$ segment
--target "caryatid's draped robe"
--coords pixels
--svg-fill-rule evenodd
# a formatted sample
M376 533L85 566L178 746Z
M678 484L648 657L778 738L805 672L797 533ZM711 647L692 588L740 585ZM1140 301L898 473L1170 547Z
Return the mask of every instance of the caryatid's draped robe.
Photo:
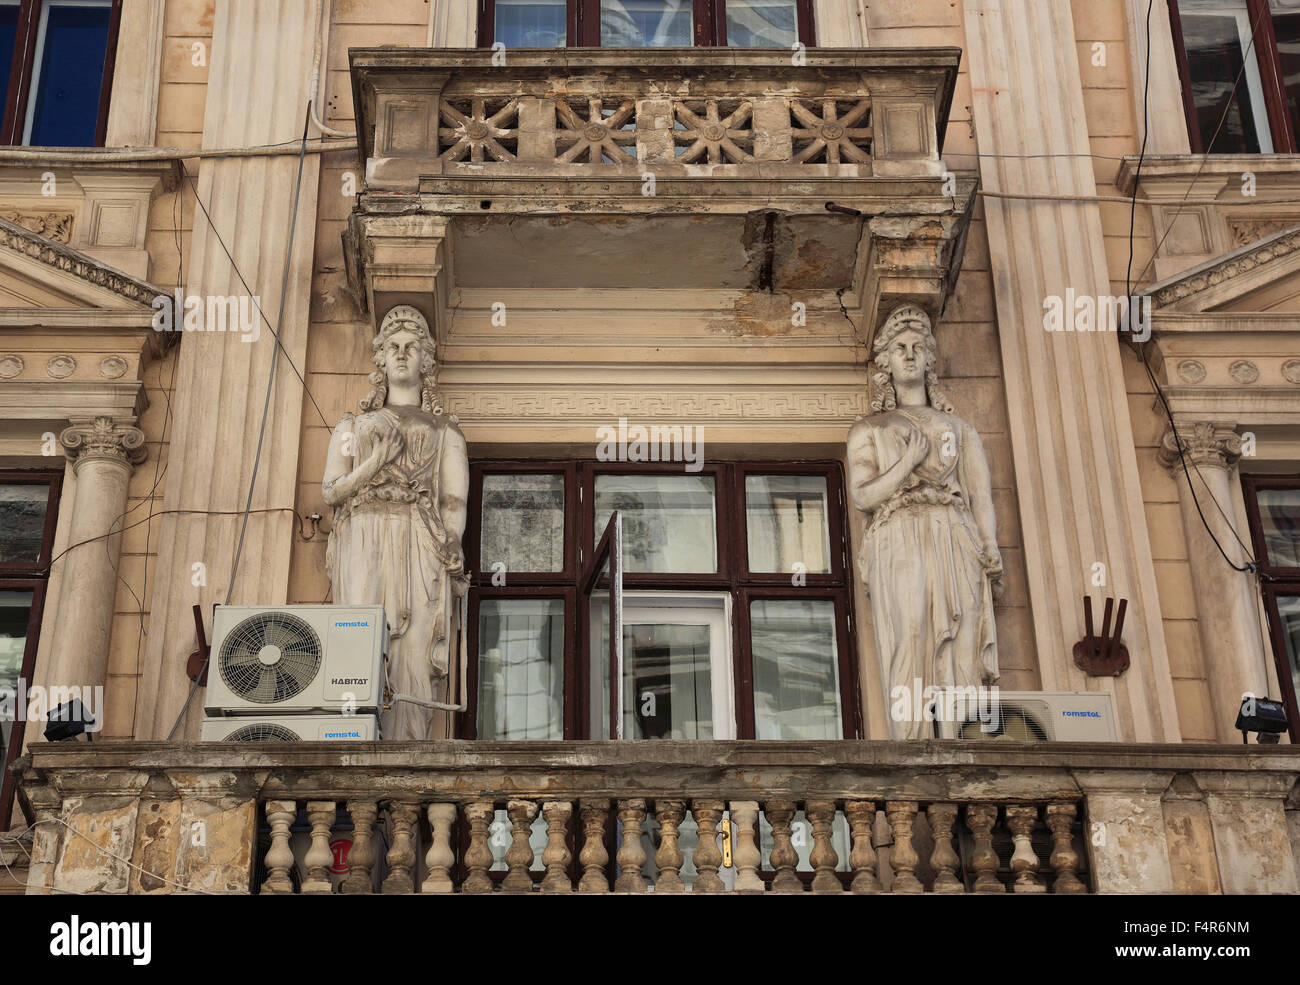
M425 702L450 701L443 693L458 627L457 604L468 583L460 547L460 530L449 530L444 520L452 502L463 505L469 475L466 442L454 418L414 406L388 404L359 414L346 413L334 433L325 485L325 501L336 508L325 559L335 602L342 604L383 604L390 632L389 657L386 670L386 690ZM412 701L395 700L380 724L384 739L430 739L435 711ZM386 460L369 479L356 484L356 471L394 431L398 435ZM339 482L348 484L348 493L340 493Z
M902 459L913 427L928 437L928 452L894 494L870 515L858 559L859 571L869 590L877 651L887 682L886 709L903 699L914 710L916 687L990 685L998 680L992 589L981 550L984 542L971 511L971 494L989 496L989 479L982 445L974 427L952 414L925 406L900 408L863 417L851 429L848 445L851 468L866 468L881 476ZM897 738L929 737L931 724L912 715L890 721L891 734Z

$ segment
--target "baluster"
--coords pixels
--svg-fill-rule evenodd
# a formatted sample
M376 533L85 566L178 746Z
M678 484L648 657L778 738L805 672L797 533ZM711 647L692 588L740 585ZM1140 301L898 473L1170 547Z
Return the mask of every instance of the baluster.
M456 806L452 804L430 804L426 810L432 833L431 842L424 859L429 873L421 886L421 892L431 894L446 894L455 891L450 872L455 860L455 855L451 843L451 834L456 815Z
M494 805L491 801L470 803L464 806L464 814L469 830L470 843L463 859L468 871L461 888L463 893L470 894L492 893L493 887L488 871L494 859L489 844L489 827L494 816Z
M1071 803L1054 803L1047 806L1046 821L1052 834L1053 846L1049 861L1055 874L1052 890L1053 894L1082 894L1087 892L1087 887L1078 878L1076 872L1079 862L1078 854L1072 846L1072 829L1077 807Z
M642 829L646 814L646 803L644 799L628 799L618 801L618 817L622 825L622 841L617 853L617 860L620 871L615 883L615 892L646 892L646 882L642 870L647 856L641 844Z
M393 842L385 856L389 871L380 888L383 894L410 894L414 892L413 872L416 862L415 839L415 827L419 813L419 804L402 801L391 801L387 807L393 835Z
M895 801L886 803L886 815L891 828L893 844L890 856L890 863L894 873L892 892L910 894L922 893L924 888L913 872L920 860L912 844L912 828L919 804L914 801Z
M849 861L854 874L850 889L854 894L873 894L882 892L882 888L876 873L876 857L872 842L876 811L876 803L868 801L847 801L845 807L852 838L852 845Z
M294 864L294 856L289 846L290 834L289 828L297 817L297 803L291 800L266 801L265 809L268 822L271 826L271 845L265 857L268 874L260 889L261 894L292 894L294 889L288 873Z
M1046 888L1036 874L1040 863L1032 845L1031 834L1038 817L1038 808L1034 806L1011 806L1006 809L1007 824L1013 835L1014 849L1010 864L1015 877L1013 888L1014 893L1045 893Z
M660 844L655 856L655 861L659 872L655 885L655 893L683 893L685 888L679 871L685 859L679 845L679 827L685 815L685 802L680 800L657 800L655 804L657 818L660 825Z
M722 800L693 800L692 813L698 825L698 843L692 858L698 871L692 891L697 893L712 892L723 892L726 888L717 872L723 858L717 843L717 832L725 806Z
M547 844L541 856L547 871L541 882L541 891L546 893L572 894L573 888L567 870L573 857L567 845L567 825L572 812L572 803L565 801L547 801L542 804L542 814L547 824Z
M610 859L605 844L605 831L610 802L582 800L580 804L580 815L583 827L584 843L578 858L584 869L579 884L579 893L605 893L609 888L605 868Z
M374 826L377 816L377 804L367 801L348 801L346 805L354 826L353 844L348 853L347 861L349 872L341 887L342 894L373 894L373 869L375 858Z
M992 846L992 829L996 822L998 810L996 806L984 804L973 804L966 807L966 823L973 836L974 844L972 855L972 863L976 873L974 888L975 893L1003 893L1006 889L997 876L999 860Z
M934 845L930 859L930 864L935 873L933 891L937 893L965 893L965 887L955 873L960 861L953 847L953 828L956 821L957 809L956 804L930 804L926 811L933 837Z
M844 890L835 873L838 857L831 840L832 825L835 813L835 803L831 801L809 801L805 806L805 814L812 826L813 842L810 860L815 872L812 882L812 892L822 894L839 893Z
M773 831L773 845L769 859L773 871L772 892L803 892L803 884L795 873L798 857L792 843L791 824L796 811L796 803L788 801L768 801L765 806L765 813Z
M332 894L332 885L329 872L333 861L333 856L329 845L331 829L336 818L336 802L308 801L307 813L311 826L311 845L304 859L308 874L301 887L302 894Z
M756 801L733 802L730 806L731 828L733 840L733 860L736 870L735 891L742 893L762 893L765 887L758 873L761 857L755 835L755 830L759 806Z
M531 825L538 809L535 803L525 800L509 800L507 806L507 814L513 825L512 842L505 855L509 871L502 883L502 891L508 893L526 893L532 891L533 885L530 868L534 859L534 854L530 843Z

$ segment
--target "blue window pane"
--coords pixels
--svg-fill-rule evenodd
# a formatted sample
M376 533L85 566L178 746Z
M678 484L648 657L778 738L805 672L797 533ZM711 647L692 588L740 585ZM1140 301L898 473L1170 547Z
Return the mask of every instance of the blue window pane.
M539 48L562 47L566 45L566 0L495 0L495 41L503 44L507 48Z
M688 47L692 45L692 0L601 0L601 46L608 47L678 46Z
M19 4L0 4L0 92L7 92L7 88L12 65L16 38L19 9Z
M798 40L797 23L797 9L795 0L728 0L726 7L726 33L728 45L738 47L773 46L789 48Z
M112 8L108 4L92 6L46 5L42 35L38 39L39 74L30 116L28 144L47 146L90 146L95 143L101 88Z

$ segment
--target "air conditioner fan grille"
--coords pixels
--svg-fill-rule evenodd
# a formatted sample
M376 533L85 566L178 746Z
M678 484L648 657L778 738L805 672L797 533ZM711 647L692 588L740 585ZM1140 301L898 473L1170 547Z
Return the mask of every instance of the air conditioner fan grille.
M222 643L218 659L219 671L226 686L235 694L248 701L265 704L284 702L300 694L318 674L322 661L322 646L318 636L307 622L287 612L268 611L245 618L229 632Z

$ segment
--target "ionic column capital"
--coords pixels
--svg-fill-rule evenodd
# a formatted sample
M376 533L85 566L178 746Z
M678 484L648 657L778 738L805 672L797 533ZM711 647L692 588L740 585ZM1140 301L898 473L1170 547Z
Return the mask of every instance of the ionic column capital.
M1176 476L1182 469L1178 446L1180 438L1184 456L1189 467L1212 467L1227 470L1233 468L1241 455L1241 438L1231 423L1198 421L1179 424L1176 440L1173 428L1167 428L1162 438L1158 453L1160 461Z
M146 458L145 433L137 427L115 421L108 417L97 417L92 419L74 420L70 426L61 433L60 442L68 459L73 463L74 469L79 469L82 462L89 460L106 460L121 464L129 469Z

